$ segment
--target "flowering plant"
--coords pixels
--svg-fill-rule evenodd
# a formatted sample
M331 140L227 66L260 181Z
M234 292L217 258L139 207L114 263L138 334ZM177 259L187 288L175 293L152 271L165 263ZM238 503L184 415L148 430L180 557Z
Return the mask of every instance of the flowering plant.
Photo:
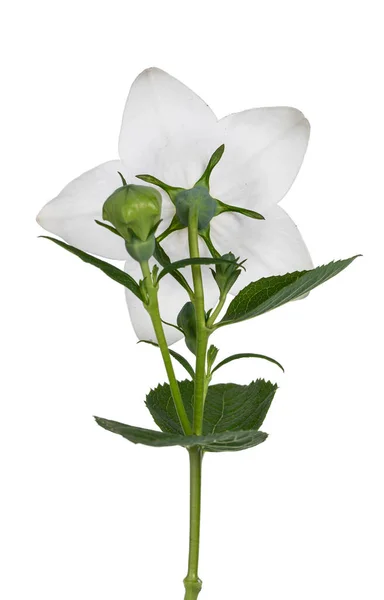
M40 211L37 222L64 240L43 236L100 270L124 287L132 323L139 340L158 346L169 380L147 394L146 404L159 430L151 430L95 417L100 426L135 443L156 447L181 446L187 449L190 459L190 544L187 576L184 580L186 600L195 600L202 588L198 574L202 459L205 453L245 450L264 442L268 436L260 430L278 386L260 378L246 386L233 383L210 385L214 373L231 361L249 357L267 360L282 368L275 359L258 353L235 354L217 362L218 348L209 342L217 329L261 315L290 301L305 297L309 292L347 267L356 257L313 268L309 253L294 223L278 205L294 181L303 160L309 137L309 124L300 111L288 107L252 109L218 120L207 105L189 89L159 69L149 69L140 74L132 86L125 109L119 143L120 158L101 165L77 178ZM193 363L169 346L183 338L193 358ZM185 368L189 378L181 381L176 380L172 358ZM120 269L95 255L125 261L125 270Z

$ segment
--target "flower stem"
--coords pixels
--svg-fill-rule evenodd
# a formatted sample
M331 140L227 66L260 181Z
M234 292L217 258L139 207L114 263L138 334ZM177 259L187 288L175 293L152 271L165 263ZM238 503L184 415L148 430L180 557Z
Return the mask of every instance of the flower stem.
M204 293L201 268L200 265L191 265L194 289L194 302L196 317L196 362L195 377L194 400L194 411L193 430L196 435L201 435L202 431L204 407L206 388L206 357L209 333L206 325L206 321L204 301ZM188 228L189 249L191 258L199 258L198 213L191 208L190 212Z
M185 600L196 600L202 587L202 583L198 576L199 547L200 535L201 490L201 476L203 452L200 448L194 447L189 450L190 462L190 525L189 548L188 574L184 580L185 590Z
M194 408L193 433L200 436L203 431L203 422L204 406L207 389L206 357L209 334L206 323L202 274L200 265L191 265L194 291L193 298L196 317L196 361L194 387ZM198 576L198 571L200 536L201 486L201 477L203 450L197 446L189 450L190 460L190 527L188 572L184 582L186 592L184 600L196 600L201 590L202 583ZM191 258L199 258L198 212L191 207L188 226L189 249Z
M223 307L225 303L227 296L227 294L221 294L219 300L219 301L216 307L211 314L208 320L207 321L207 327L210 328L213 326Z
M149 266L148 261L142 261L141 267L145 281L146 288L148 295L148 303L146 307L152 322L167 374L174 403L181 425L185 434L192 435L192 429L182 398L180 390L174 371L171 357L167 343L159 310L157 286L153 285L152 275Z

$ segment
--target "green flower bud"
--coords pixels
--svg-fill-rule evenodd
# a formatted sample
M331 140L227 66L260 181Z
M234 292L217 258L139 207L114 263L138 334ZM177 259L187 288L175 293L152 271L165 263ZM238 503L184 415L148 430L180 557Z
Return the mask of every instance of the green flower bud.
M221 263L217 264L215 270L211 269L214 278L219 288L221 294L225 294L229 292L239 276L241 272L241 267L242 263L238 264L236 258L233 253L230 252L225 254L220 258L233 261L233 263Z
M183 190L177 193L175 200L176 213L180 222L185 226L188 226L190 208L194 208L197 209L198 215L198 229L203 230L207 228L212 218L215 216L217 208L217 201L211 197L207 188L202 186L198 186L187 190Z
M185 338L185 342L189 350L194 354L196 354L196 317L195 310L194 306L192 302L187 302L183 307L180 312L177 318L177 324L180 329L184 332Z
M103 206L103 219L110 222L129 245L136 241L146 242L160 222L162 195L155 189L147 186L133 185L124 185L111 194Z

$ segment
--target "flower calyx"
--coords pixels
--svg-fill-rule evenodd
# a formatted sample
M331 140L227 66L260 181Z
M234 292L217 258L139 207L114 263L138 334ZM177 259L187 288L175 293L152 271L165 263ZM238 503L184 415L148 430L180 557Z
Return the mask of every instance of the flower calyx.
M151 175L145 174L140 174L135 177L153 185L156 185L166 192L175 206L176 212L170 226L160 235L159 242L172 232L187 227L189 222L190 211L193 210L198 213L198 231L203 236L204 232L208 230L211 220L215 217L225 212L236 212L248 217L256 219L264 219L264 217L258 213L248 209L226 204L217 199L212 197L210 193L210 177L213 170L219 162L224 154L225 148L223 143L212 155L204 172L197 182L189 189L172 186L162 181Z

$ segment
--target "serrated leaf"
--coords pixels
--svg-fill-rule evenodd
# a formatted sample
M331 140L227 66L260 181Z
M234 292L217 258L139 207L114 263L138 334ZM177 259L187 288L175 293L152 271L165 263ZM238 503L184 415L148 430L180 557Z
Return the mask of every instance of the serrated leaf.
M221 384L209 386L204 411L203 435L232 431L255 431L259 429L263 422L268 411L278 386L270 382L259 379L249 385L227 384ZM156 423L164 433L182 434L182 430L172 400L171 392L168 384L163 384L152 390L147 396L146 404ZM187 414L191 422L193 418L193 405L194 383L188 380L179 382L179 387Z
M136 282L130 275L107 262L97 258L63 242L55 238L48 236L39 236L42 238L50 240L64 249L78 257L85 262L94 266L104 272L107 276L127 288L137 296L142 302L142 297L139 285Z
M272 358L265 355L253 353L241 353L235 354L230 356L223 360L215 366L211 373L212 374L220 368L226 364L235 360L246 358L258 358L266 360L276 365L283 371L285 371L283 367L279 362Z
M191 377L193 380L195 375L193 368L185 357L180 354L169 348L169 351L172 356L182 365ZM158 344L149 340L141 340L137 343L145 343L156 347L159 348Z
M170 263L159 273L158 280L159 281L166 275L173 272L178 270L178 269L193 265L207 265L224 263L233 265L234 264L238 264L231 260L220 258L207 258L201 257L199 258L188 258L177 261Z
M357 256L335 262L310 270L263 278L246 286L231 302L224 317L216 326L219 327L231 323L235 323L255 317L274 309L309 292L345 269Z
M253 447L263 442L267 438L267 434L259 431L251 431L219 432L201 436L187 436L180 434L165 433L148 429L131 426L118 422L97 417L95 417L97 424L103 428L113 433L120 435L131 442L137 444L142 444L154 447L160 447L181 446L187 448L199 446L210 452L237 451Z

